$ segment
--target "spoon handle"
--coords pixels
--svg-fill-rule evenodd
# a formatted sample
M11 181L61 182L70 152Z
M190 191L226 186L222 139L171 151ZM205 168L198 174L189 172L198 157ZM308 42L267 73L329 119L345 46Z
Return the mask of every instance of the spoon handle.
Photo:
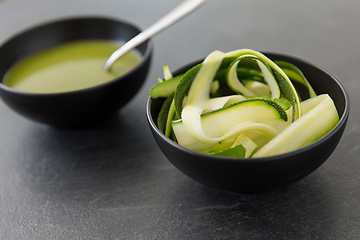
M185 0L179 5L174 9L162 18L156 22L148 28L137 35L127 42L121 47L114 52L108 59L103 67L103 71L108 71L112 64L120 57L129 51L145 41L173 24L194 10L207 0Z

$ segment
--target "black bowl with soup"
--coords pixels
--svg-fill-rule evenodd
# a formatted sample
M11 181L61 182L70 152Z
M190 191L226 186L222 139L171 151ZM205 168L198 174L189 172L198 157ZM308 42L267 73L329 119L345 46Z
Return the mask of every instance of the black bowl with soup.
M140 89L145 81L150 67L152 51L152 39L146 41L117 61L108 72L102 72L102 67L108 57L122 44L141 32L141 28L127 21L98 17L80 17L57 20L27 30L11 38L0 45L0 97L13 110L23 116L35 121L59 127L82 127L97 124L109 118L132 99Z

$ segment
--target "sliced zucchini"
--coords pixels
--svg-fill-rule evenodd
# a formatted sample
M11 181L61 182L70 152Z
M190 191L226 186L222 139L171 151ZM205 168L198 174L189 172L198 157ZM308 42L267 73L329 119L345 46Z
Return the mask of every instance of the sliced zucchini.
M173 78L173 76L168 65L166 64L164 64L163 68L164 76L164 80L168 80Z
M243 96L239 95L232 95L230 96L219 97L215 98L209 99L206 105L206 109L203 110L202 114L208 112L209 112L225 107L233 104L238 102L246 100L247 99Z
M188 93L188 98L186 103L181 113L181 118L184 125L187 130L191 136L201 142L213 142L202 130L200 117L204 110L208 108L208 104L210 100L210 94L209 96L212 81L213 81L215 75L221 64L222 59L225 54L220 51L215 51L209 54L202 64L193 80Z
M171 94L171 95L167 97L162 106L158 115L157 122L158 127L161 132L165 134L166 127L167 125L168 117L170 108L173 101L173 94Z
M261 53L248 49L241 49L226 53L215 51L208 55L203 62L193 67L184 74L173 77L168 65L164 64L164 79L150 90L151 98L166 97L158 117L158 127L165 135L186 148L209 154L224 156L247 158L252 157L265 157L284 153L298 149L315 141L330 131L340 121L336 108L328 94L317 96L311 85L301 71L295 66L289 63L280 61L273 62ZM292 82L298 82L309 90L310 99L300 103L300 98ZM302 92L307 89L297 84L298 90ZM302 96L307 97L307 92Z
M251 140L245 132L244 132L240 134L234 143L232 147L233 148L240 145L244 147L245 151L245 158L249 158L251 155L255 150L258 146L255 142Z
M163 81L155 85L149 90L150 96L154 99L161 97L163 97L165 98L169 96L174 93L175 90L182 77L182 75L179 75L165 81Z
M257 96L269 96L270 98L270 89L268 85L257 81L255 81L249 80L251 81L247 81L247 82L244 86L252 92Z
M169 139L172 132L171 122L174 120L175 114L174 100L172 97L172 99L167 116L166 123L165 132L165 136L169 137Z
M236 70L239 63L244 60L253 60L259 67L261 71L265 81L269 88L272 98L280 98L280 94L281 94L279 86L271 70L264 61L258 58L257 56L249 54L240 55L236 60L231 63L227 77L227 81L230 88L237 92L246 96L257 96L252 91L244 86L238 78L238 75Z
M252 91L245 87L239 79L238 76L236 69L242 58L244 58L244 56L240 57L236 60L232 62L229 68L229 69L227 77L227 82L230 88L231 89L235 92L236 92L245 96L256 96Z
M297 94L296 90L291 81L281 68L263 54L259 52L249 49L241 49L226 53L224 59L232 59L237 58L244 55L254 55L265 64L270 67L277 82L279 86L282 95L283 95L289 100L292 105L292 121L294 121L301 116L300 101L299 97Z
M181 118L181 111L182 113L184 99L188 94L190 87L202 64L198 64L186 72L183 76L181 80L178 84L175 90L174 95L174 99L176 114L178 118Z
M310 98L318 96L317 95L311 85L303 74L301 70L292 64L287 62L281 61L275 61L275 62L285 73L291 80L298 82L307 87L309 92Z
M305 146L317 140L322 137L332 129L339 121L338 113L332 100L327 93L304 101L303 102L306 106L302 116L293 123L254 154L253 157L263 157L281 154L295 150Z
M200 135L200 137L192 135L181 119L172 122L172 126L178 141L180 145L193 149L203 147L204 143L208 147L217 143L233 135L238 135L242 132L253 130L259 131L264 133L272 138L284 129L290 124L287 120L287 113L277 104L270 100L256 98L258 99L251 99L239 102L224 108L220 109L201 115L200 124L201 129L196 129L196 131L201 131L204 136Z

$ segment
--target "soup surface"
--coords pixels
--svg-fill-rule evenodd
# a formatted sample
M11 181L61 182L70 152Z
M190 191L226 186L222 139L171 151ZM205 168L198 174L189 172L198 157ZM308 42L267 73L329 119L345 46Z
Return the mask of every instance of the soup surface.
M141 54L136 50L132 50L117 60L108 72L103 72L102 68L106 61L113 52L121 46L120 43L103 40L84 40L62 44L35 54L24 59L12 67L5 76L3 82L7 86L22 91L40 93L50 93L74 91L95 86L109 81L119 76L124 74L136 66L141 61Z

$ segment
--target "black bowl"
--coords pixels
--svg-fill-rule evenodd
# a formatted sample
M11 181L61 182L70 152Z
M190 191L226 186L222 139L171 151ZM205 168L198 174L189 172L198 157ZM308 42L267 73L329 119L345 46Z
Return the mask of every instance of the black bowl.
M332 153L340 140L348 120L349 112L349 99L347 94L341 84L334 76L322 69L310 63L297 58L278 54L268 53L264 53L273 60L282 60L292 63L301 69L318 94L328 93L334 101L340 117L340 121L335 128L322 138L312 144L298 150L284 154L270 157L246 159L238 159L214 156L204 154L187 149L175 143L160 132L155 122L164 99L153 99L149 98L147 105L147 118L154 137L157 143L164 154L173 165L186 175L199 182L212 187L229 191L243 193L252 193L268 191L288 185L297 181L305 177L314 171L324 163ZM173 74L185 73L189 68L202 61L197 61L181 68Z
M7 105L15 111L28 118L36 121L60 127L80 127L92 125L108 119L133 98L142 86L147 76L150 66L152 51L152 41L148 40L137 47L143 57L140 63L129 72L109 82L89 88L77 91L46 94L29 93L15 90L0 83L0 96ZM97 17L83 17L77 18L63 19L32 28L10 39L0 47L0 80L4 77L9 68L25 57L50 47L75 40L96 39L123 41L127 41L139 33L141 29L135 25L126 21Z

